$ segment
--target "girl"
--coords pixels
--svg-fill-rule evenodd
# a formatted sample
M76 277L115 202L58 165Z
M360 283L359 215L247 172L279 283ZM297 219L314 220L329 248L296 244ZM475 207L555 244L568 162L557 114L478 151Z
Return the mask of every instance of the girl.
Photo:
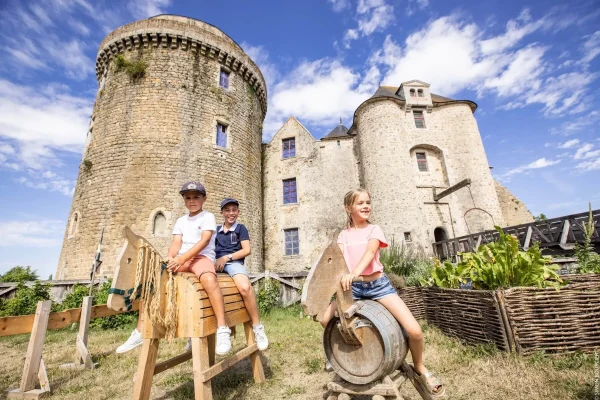
M432 395L442 395L445 390L440 380L426 369L422 361L423 345L423 333L418 323L396 292L383 272L383 266L380 262L380 249L388 246L387 242L381 229L378 225L371 224L368 219L371 212L371 202L370 195L365 189L356 189L347 193L344 198L344 205L347 216L347 227L339 234L338 243L350 272L343 276L341 282L344 291L352 289L353 299L369 299L378 301L390 311L407 333L409 346L414 364L413 368L419 378L426 386ZM324 328L334 315L337 306L334 300L325 313L321 323ZM353 279L359 276L363 276L363 282L353 283Z

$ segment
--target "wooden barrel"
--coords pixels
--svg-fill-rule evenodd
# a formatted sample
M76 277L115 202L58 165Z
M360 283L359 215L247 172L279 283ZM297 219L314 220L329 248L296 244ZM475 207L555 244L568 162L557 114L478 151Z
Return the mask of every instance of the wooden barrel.
M338 328L339 318L334 318L330 321L325 330L323 340L326 356L336 373L346 381L356 384L367 384L380 379L398 369L406 356L408 349L408 343L403 330L390 312L378 302L370 300L363 300L364 305L355 315L359 317L357 326L362 334L362 346L355 346L346 344Z

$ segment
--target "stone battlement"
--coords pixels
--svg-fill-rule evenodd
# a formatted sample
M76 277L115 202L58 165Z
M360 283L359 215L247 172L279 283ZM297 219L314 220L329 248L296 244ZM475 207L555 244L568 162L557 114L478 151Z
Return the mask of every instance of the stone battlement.
M241 77L253 88L260 102L264 117L267 110L267 95L266 84L260 70L237 43L217 28L205 22L185 17L166 15L156 17L128 24L118 28L106 37L100 45L96 61L96 75L99 83L106 72L111 60L118 54L142 48L168 48L176 50L197 52L216 61Z

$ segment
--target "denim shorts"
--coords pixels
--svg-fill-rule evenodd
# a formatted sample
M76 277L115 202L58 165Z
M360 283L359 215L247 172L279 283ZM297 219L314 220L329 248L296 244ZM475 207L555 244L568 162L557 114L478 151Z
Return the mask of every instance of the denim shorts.
M370 282L354 282L352 285L352 295L355 300L364 299L377 300L388 296L397 294L396 290L392 286L387 276L383 275L382 277Z
M228 273L231 277L238 274L242 274L247 275L247 272L245 268L244 263L236 260L237 261L233 261L227 262L224 266L224 272Z

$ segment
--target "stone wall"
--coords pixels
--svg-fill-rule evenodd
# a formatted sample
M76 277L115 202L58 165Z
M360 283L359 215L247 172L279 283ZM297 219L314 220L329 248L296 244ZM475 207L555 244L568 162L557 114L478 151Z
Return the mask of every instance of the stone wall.
M206 186L208 198L204 208L220 217L218 204L225 196L233 196L240 201L240 221L248 226L253 244L253 254L246 260L250 271L262 270L262 231L261 146L262 124L266 110L266 86L259 70L237 44L216 28L202 22L182 17L160 16L123 26L109 35L101 44L97 62L99 86L90 131L79 174L56 276L60 279L87 278L101 232L104 228L102 276L111 276L123 241L121 227L128 224L135 232L144 236L165 256L171 239L171 232L175 219L187 212L178 191L182 183L188 180L200 180ZM146 65L144 76L135 80L127 72L118 70L113 61L118 53L130 61L142 60ZM216 146L216 123L227 125L228 139L226 149ZM158 211L165 216L166 230L153 233L153 221ZM229 89L220 88L217 80L222 67L230 71Z
M530 211L527 208L524 203L517 198L505 187L496 181L495 182L495 188L506 224L508 226L518 225L533 222L534 218Z
M292 116L264 147L264 178L263 182L264 196L264 209L265 267L276 272L302 271L310 268L314 262L318 261L322 251L330 241L335 230L343 228L345 221L345 213L343 207L343 197L346 192L358 186L358 172L353 150L352 138L342 138L338 140L317 140ZM297 228L299 233L299 255L285 256L284 229ZM298 202L294 204L283 204L283 179L296 178L298 197ZM296 157L282 159L282 139L295 137Z

